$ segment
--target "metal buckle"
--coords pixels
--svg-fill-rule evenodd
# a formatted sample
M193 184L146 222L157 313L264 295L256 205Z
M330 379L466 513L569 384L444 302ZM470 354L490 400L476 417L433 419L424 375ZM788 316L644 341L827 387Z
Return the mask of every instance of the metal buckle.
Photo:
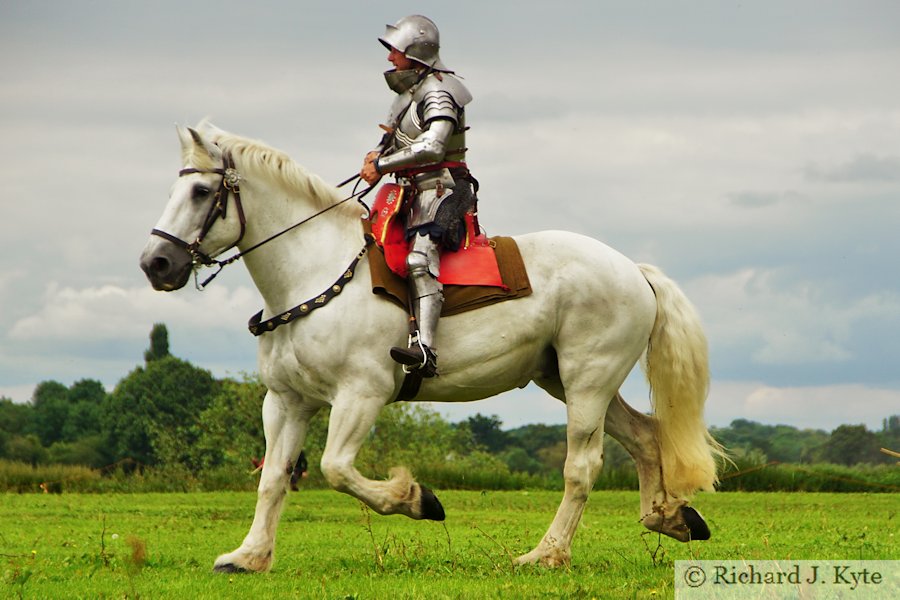
M238 171L234 168L228 167L225 171L223 175L223 180L227 188L232 189L239 185L240 182L243 178Z

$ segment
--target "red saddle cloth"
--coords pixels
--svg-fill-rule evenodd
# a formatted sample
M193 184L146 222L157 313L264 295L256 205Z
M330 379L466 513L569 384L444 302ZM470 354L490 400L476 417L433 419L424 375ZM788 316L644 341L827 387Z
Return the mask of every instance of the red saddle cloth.
M445 251L441 253L440 275L439 281L446 285L475 286L490 286L508 289L502 280L495 251L489 239L484 235L476 231L474 215L468 213L465 217L466 223L466 238L459 250L453 252ZM406 258L409 251L409 245L404 227L399 215L405 198L403 188L396 184L385 184L378 191L370 215L373 234L378 245L383 249L386 263L391 270L404 279L407 275Z

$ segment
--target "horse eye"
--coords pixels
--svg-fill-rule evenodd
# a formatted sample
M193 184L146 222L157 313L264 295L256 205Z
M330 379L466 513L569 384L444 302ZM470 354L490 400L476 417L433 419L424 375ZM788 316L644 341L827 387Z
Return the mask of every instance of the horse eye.
M193 187L192 192L192 199L198 199L203 198L209 195L211 192L210 188L201 184L198 184Z

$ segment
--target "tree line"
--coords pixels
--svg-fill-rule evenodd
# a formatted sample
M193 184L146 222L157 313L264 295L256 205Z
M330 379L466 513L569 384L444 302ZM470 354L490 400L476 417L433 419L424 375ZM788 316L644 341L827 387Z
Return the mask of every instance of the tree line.
M217 379L210 372L170 354L166 326L155 324L144 359L108 393L99 381L85 378L69 386L51 380L38 384L29 403L21 404L0 397L0 459L33 465L52 464L83 465L97 469L113 467L125 472L164 468L187 476L216 471L226 477L244 477L251 469L251 461L264 455L264 439L260 415L265 388L254 375ZM534 424L506 430L498 417L478 414L458 423L449 423L434 411L416 403L396 403L383 411L359 457L359 468L372 476L385 476L388 468L402 463L435 474L452 471L475 486L474 473L492 473L501 487L551 481L560 482L566 451L565 425ZM879 448L900 449L900 415L885 418L881 431L870 431L865 425L842 425L830 432L780 425L772 426L741 419L711 431L741 464L789 463L853 465L896 462ZM328 412L324 409L312 422L306 446L313 472L325 442ZM633 471L629 455L613 439L606 437L604 471Z

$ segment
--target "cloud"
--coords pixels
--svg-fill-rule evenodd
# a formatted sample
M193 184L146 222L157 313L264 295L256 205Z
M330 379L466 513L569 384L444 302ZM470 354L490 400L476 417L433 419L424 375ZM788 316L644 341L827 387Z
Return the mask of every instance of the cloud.
M171 293L154 292L149 286L129 287L110 285L78 287L49 283L40 302L11 324L0 347L0 380L6 389L14 391L16 400L24 401L23 393L40 381L55 380L68 384L83 378L98 379L110 388L143 360L143 352L149 346L148 337L154 323L164 323L168 328L171 353L223 377L256 370L256 343L246 328L247 319L263 305L255 289L241 285L230 288L223 285L212 286L202 293L190 288Z
M727 195L731 203L739 207L752 208L757 208L778 205L784 203L791 203L800 202L806 199L804 195L794 191L776 192L746 191Z
M837 182L889 182L900 181L900 157L888 156L878 156L870 154L861 154L843 163L830 166L822 166L818 164L811 164L804 169L805 176L812 181Z
M900 405L900 390L874 387L861 384L852 384L825 386L776 387L752 382L719 382L713 381L706 412L708 422L718 426L725 426L735 419L741 418L768 424L783 424L803 428L823 429L831 432L838 424L865 424L871 431L881 430L883 419L898 413Z
M0 386L0 398L9 398L15 402L24 403L30 400L36 386L33 384L26 384L22 385L16 385L10 386L6 385Z
M248 316L260 308L261 300L255 291L240 286L232 290L222 286L209 288L203 294L193 294L188 290L168 294L153 291L150 287L124 288L112 285L82 288L64 287L52 283L47 286L42 305L34 313L15 322L9 332L9 338L17 342L35 342L102 341L124 339L145 338L149 331L147 325L156 322L166 322L175 327L184 327L193 330L218 327L238 328L231 316L237 314Z
M785 270L773 269L745 268L728 274L703 276L686 284L690 297L698 299L715 352L723 352L744 347L753 361L761 365L796 365L809 364L830 365L867 357L858 355L866 344L853 336L862 323L870 322L897 323L900 319L900 293L878 292L846 299L837 298L819 282L794 276Z
M897 380L885 358L900 355L897 308L899 290L889 271L900 248L894 225L900 217L900 121L896 6L881 3L871 10L809 2L787 7L761 4L691 8L654 4L655 22L648 22L645 8L583 2L564 14L549 5L518 12L479 2L479 20L437 2L422 8L441 26L444 60L464 76L476 99L467 109L469 161L481 184L481 224L492 234L512 234L541 229L569 229L602 239L635 259L659 264L684 285L708 323L715 369L727 379L779 386L854 384L888 387ZM6 187L0 258L0 374L5 385L87 376L113 382L141 357L152 322L168 323L174 352L218 373L252 367L255 344L242 325L260 306L247 275L227 273L206 293L153 294L136 268L137 257L178 169L178 151L171 123L193 124L206 115L227 130L265 140L332 182L357 170L361 157L381 135L378 127L392 98L379 75L388 66L376 36L400 14L370 2L353 11L279 1L251 9L244 3L166 3L180 18L154 3L12 3L0 21L0 48L7 57L0 95L0 176ZM212 51L199 23L229 46L226 53ZM498 402L514 411L519 395Z

